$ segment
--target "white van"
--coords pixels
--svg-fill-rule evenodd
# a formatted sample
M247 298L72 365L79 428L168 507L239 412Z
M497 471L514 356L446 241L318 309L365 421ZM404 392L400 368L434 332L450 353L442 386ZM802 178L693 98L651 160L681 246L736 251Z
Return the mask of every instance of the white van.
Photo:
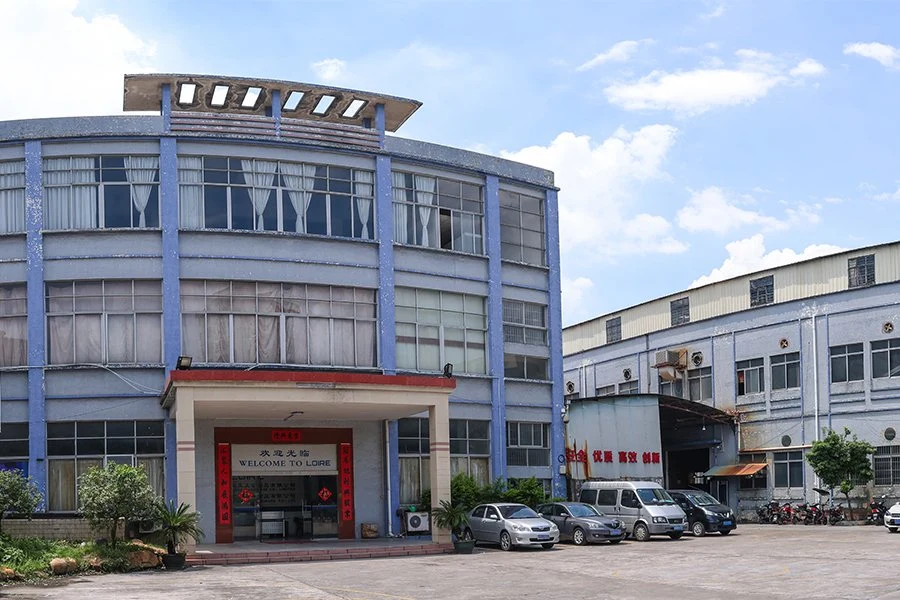
M648 481L588 481L582 485L579 501L593 505L602 512L623 522L628 533L637 541L648 541L651 535L667 535L673 539L678 539L683 535L687 520L683 511L660 484Z

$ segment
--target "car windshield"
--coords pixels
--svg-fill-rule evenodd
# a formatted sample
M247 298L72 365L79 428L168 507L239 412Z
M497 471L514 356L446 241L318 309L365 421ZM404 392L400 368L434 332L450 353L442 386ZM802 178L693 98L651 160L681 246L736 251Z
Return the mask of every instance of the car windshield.
M674 501L664 489L636 489L636 493L644 504L663 505L674 504Z
M708 494L703 492L696 492L692 493L684 494L693 501L696 505L701 506L710 506L720 504L715 498Z
M603 514L591 505L583 504L571 504L569 505L565 505L566 508L573 517L593 517L604 516Z
M504 519L517 519L536 518L539 516L535 511L528 507L523 505L513 505L509 506L502 506L498 507Z

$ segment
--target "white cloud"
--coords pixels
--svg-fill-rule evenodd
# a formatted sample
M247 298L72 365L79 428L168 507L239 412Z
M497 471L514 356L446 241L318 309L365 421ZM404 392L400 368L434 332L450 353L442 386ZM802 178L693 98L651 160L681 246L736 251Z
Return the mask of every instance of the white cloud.
M874 60L878 62L885 67L890 68L900 68L900 49L893 46L876 42L871 43L857 43L845 44L843 52L846 55L856 55Z
M502 157L554 170L559 188L561 249L564 254L578 250L588 252L592 259L602 259L624 254L647 253L675 253L685 251L688 246L672 237L672 226L663 217L639 213L633 188L643 182L664 177L662 166L677 135L677 129L667 125L649 125L631 133L621 128L598 145L589 137L567 132L561 133L547 146L533 146L514 152L501 152Z
M900 201L900 186L896 191L877 194L873 195L873 199L881 201Z
M824 75L826 72L826 68L820 63L812 59L803 59L797 66L790 70L790 75L796 77L815 77Z
M779 230L788 228L787 222L760 213L742 208L727 197L725 191L718 187L710 186L698 192L694 192L686 205L677 212L677 219L680 227L691 232L698 232L707 231L719 234L724 234L731 230L751 225L760 227L766 230Z
M671 72L656 70L637 80L612 83L603 90L608 101L627 110L668 110L688 116L701 114L717 107L749 105L764 97L776 86L796 81L798 77L812 76L819 67L824 73L824 67L812 59L805 59L791 71L784 60L769 53L753 49L742 49L735 52L736 64L729 69L717 62L704 61L706 65L692 70Z
M346 74L347 66L346 62L337 58L328 58L310 64L310 67L318 78L325 82L329 83L338 81Z
M587 299L586 295L593 290L594 284L592 280L586 277L578 277L571 279L563 276L561 279L561 293L563 314L568 316L581 314L585 312L586 308L585 301Z
M726 245L728 256L720 266L714 269L708 274L700 277L692 282L690 287L696 287L742 275L843 251L846 248L825 244L816 244L808 246L799 253L789 248L766 252L763 234L757 234L752 237L732 242Z
M829 204L839 204L844 202L844 199L839 197L831 196L829 197L824 198L824 202L828 203Z
M575 71L586 71L605 63L610 62L626 62L634 55L642 43L648 43L652 40L642 40L638 41L632 40L627 40L616 43L606 51L596 55L591 59L577 67Z
M118 113L122 111L123 74L156 71L156 48L154 42L142 38L112 14L95 14L88 17L76 16L79 0L31 0L27 2L1 2L0 14L0 56L5 56L0 83L0 119L8 119Z
M701 19L705 20L709 20L713 19L718 18L724 15L725 11L725 6L723 3L719 3L711 12L701 15Z

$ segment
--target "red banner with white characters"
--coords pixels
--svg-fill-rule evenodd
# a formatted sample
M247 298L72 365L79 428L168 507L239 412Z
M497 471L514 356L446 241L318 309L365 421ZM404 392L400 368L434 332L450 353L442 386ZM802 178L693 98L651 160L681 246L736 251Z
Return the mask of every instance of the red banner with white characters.
M340 501L340 517L343 522L353 521L354 515L353 490L353 466L352 445L348 443L341 443L339 446L339 479Z
M232 519L231 458L231 448L229 443L218 443L216 450L216 469L217 515L217 524L222 525L231 525Z

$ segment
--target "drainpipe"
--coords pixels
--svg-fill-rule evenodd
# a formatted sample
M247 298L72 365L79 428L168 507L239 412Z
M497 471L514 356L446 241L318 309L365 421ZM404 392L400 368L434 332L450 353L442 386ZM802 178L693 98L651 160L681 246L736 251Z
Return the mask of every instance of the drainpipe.
M813 372L814 386L813 393L815 410L814 412L815 434L815 440L820 441L819 412L819 391L818 368L817 326L816 321L816 317L814 314L811 319L812 320L813 332L812 342L813 346Z
M392 494L391 481L390 432L389 421L385 419L384 423L385 455L386 495L386 509L387 514L386 533L386 537L393 537L392 522L392 511L391 500Z

